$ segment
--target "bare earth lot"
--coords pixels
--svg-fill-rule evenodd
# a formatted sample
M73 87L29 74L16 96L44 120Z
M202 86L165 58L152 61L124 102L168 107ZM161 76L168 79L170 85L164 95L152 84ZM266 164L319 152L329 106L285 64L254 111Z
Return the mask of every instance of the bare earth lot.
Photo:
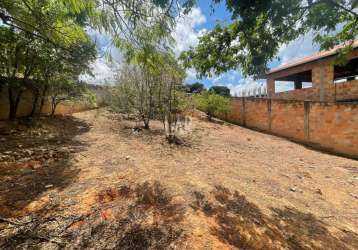
M185 146L167 146L158 124L154 124L151 131L133 131L134 122L126 121L104 110L95 110L57 119L42 118L39 122L23 121L11 127L3 125L0 130L0 249L231 249L358 249L358 161L321 153L286 140L229 124L211 123L200 117L193 118L190 127L192 136Z

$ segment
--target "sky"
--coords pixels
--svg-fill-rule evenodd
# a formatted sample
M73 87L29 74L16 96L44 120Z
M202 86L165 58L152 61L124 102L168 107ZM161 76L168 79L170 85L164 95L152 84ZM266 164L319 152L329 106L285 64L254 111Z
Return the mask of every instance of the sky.
M197 6L186 16L182 16L178 18L176 27L172 34L176 42L174 49L175 54L179 56L181 52L197 45L200 36L214 27L218 23L230 23L230 15L223 4L215 5L214 13L207 0L199 0ZM120 66L122 58L119 50L111 47L110 37L92 30L87 31L96 43L101 56L92 66L92 70L95 77L83 76L82 79L94 84L112 83L114 75L118 70L118 66ZM215 75L210 78L196 79L196 73L194 69L188 69L185 83L202 82L208 88L215 85L227 86L231 91L231 95L239 95L244 90L247 92L259 86L265 86L264 81L255 81L250 78L243 78L239 69L230 71L220 75ZM306 56L318 51L318 47L312 43L312 34L307 34L294 41L281 47L278 55L281 60L276 60L270 63L269 67L274 68L286 62ZM110 53L113 59L114 63L109 63L105 56L105 53ZM278 91L286 90L291 86L283 84Z

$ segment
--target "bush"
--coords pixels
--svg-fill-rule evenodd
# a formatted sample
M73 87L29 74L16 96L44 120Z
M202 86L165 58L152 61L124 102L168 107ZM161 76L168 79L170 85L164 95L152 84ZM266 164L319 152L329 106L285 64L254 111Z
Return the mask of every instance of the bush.
M228 87L224 86L212 86L209 90L209 92L220 95L226 97L231 97L230 90Z
M209 121L213 117L220 117L226 114L230 111L230 99L217 94L212 93L208 92L205 92L195 97L195 102L198 109L201 110L207 114Z
M191 84L187 84L185 87L187 88L187 92L190 93L200 93L205 89L203 84L198 82Z

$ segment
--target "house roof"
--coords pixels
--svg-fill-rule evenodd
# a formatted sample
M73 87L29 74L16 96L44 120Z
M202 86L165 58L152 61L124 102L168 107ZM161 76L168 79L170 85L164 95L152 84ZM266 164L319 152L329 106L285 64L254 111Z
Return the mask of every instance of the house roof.
M336 55L337 54L339 49L343 48L346 45L342 44L326 51L321 51L311 55L304 57L300 59L289 62L271 70L264 75L266 76L284 70L292 68L301 65L315 61L332 56ZM358 40L353 41L353 49L357 49L358 47Z

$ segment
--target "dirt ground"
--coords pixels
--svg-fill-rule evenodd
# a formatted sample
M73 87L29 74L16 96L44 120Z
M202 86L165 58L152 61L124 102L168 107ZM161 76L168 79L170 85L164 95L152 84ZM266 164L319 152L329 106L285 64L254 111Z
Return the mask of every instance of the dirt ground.
M159 123L153 123L151 131L135 130L136 122L126 120L105 110L94 110L56 119L24 120L11 125L3 123L0 127L0 249L358 249L358 161L322 153L284 139L218 121L210 122L199 115L187 122L185 145L167 145Z

